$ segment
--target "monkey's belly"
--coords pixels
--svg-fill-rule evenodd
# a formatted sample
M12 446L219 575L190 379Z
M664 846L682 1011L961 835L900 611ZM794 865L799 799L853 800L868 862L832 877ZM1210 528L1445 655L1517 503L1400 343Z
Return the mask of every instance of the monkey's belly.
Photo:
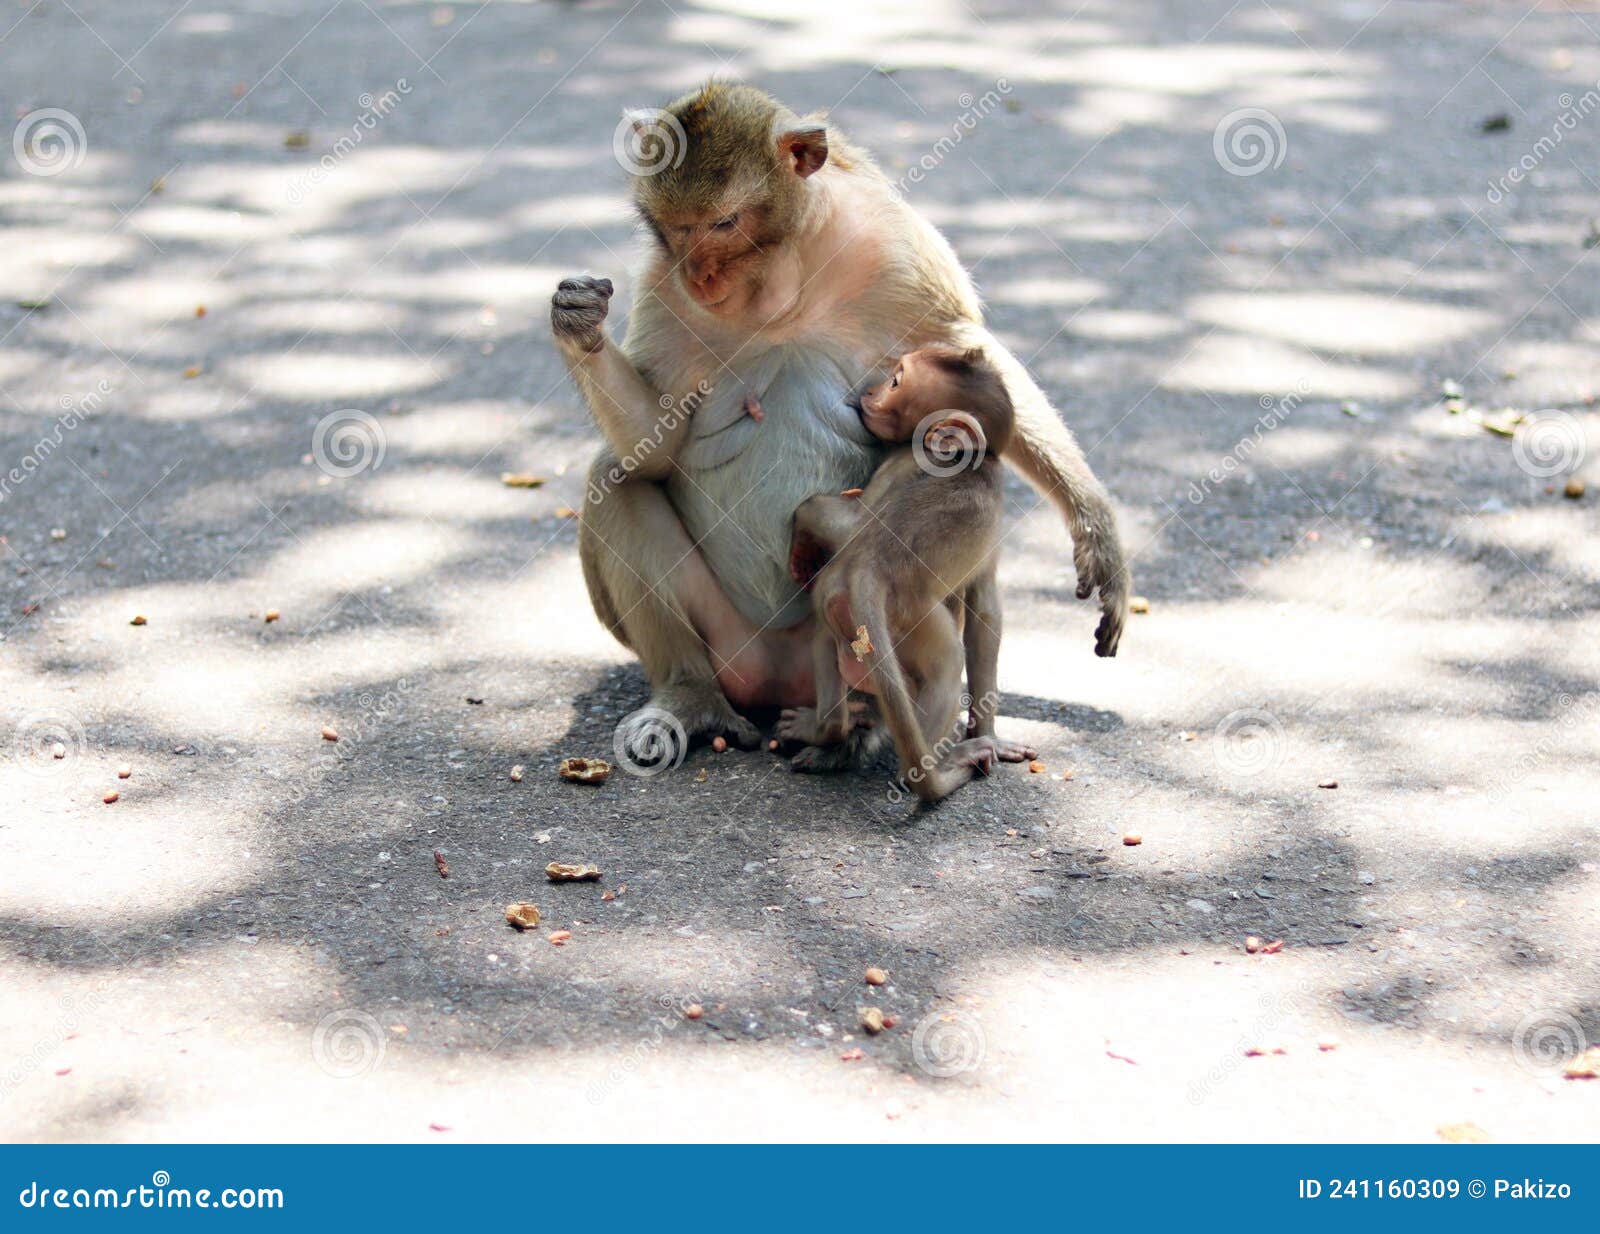
M758 625L793 626L809 613L809 598L789 578L788 563L794 510L807 496L865 486L881 457L881 446L861 425L857 411L845 402L856 386L843 367L826 355L795 345L783 345L754 358L740 357L697 411L667 490L687 529L735 606ZM762 419L758 421L745 412L745 399L752 394L761 403Z

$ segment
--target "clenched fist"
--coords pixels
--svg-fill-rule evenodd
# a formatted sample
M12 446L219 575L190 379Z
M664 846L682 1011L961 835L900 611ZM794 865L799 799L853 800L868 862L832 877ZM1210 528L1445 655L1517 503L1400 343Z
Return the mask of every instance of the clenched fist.
M605 341L602 326L608 312L610 299L614 291L611 279L578 276L561 281L552 299L551 317L553 333L558 343L591 353L600 350Z

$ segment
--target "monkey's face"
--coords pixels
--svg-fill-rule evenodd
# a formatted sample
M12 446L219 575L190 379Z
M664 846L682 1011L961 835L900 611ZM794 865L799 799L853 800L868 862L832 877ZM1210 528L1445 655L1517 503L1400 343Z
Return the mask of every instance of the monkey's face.
M718 316L734 316L747 307L761 289L769 248L779 238L772 235L771 211L766 202L747 202L741 206L726 203L705 211L684 211L652 217L652 229L670 257L675 275L690 298L700 307Z
M732 318L744 312L772 311L761 299L765 289L777 297L784 281L779 272L793 265L792 254L808 204L807 179L824 166L829 151L825 126L804 122L753 87L713 82L673 103L665 112L635 115L631 128L645 153L657 156L642 162L634 177L634 203L666 259L663 281L677 281L692 304L720 318Z
M938 367L929 363L919 352L911 352L899 359L890 377L863 394L860 401L861 419L866 428L881 440L892 443L903 443L910 440L920 422L929 415L952 406L950 383Z

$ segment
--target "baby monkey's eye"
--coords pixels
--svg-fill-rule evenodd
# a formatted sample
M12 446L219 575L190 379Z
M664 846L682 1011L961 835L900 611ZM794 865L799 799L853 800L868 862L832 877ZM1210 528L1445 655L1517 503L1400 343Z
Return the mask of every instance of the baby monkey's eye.
M898 388L900 384L900 372L896 371L893 376L891 382L890 389Z
M739 215L735 213L715 221L712 225L714 230L723 231L731 229L735 226Z

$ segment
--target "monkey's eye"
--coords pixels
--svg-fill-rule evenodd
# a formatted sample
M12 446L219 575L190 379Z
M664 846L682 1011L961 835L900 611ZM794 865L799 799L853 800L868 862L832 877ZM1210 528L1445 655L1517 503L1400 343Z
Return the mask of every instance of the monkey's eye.
M890 389L898 388L900 384L900 373L896 372L892 377Z
M735 213L715 221L712 225L713 230L724 231L732 229L737 224L738 214Z

